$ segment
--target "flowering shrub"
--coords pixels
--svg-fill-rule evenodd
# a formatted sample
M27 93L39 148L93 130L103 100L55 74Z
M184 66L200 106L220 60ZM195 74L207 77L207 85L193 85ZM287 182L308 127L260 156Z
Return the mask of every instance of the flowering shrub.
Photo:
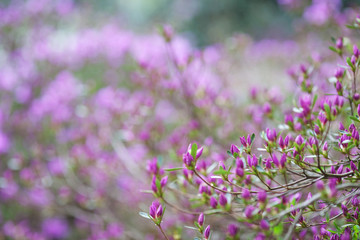
M359 134L357 130L360 98L356 86L359 61L359 53L352 35L337 38L331 48L334 55L313 53L309 62L289 69L289 74L298 87L288 95L285 87L273 88L270 78L280 79L280 72L290 63L297 63L307 49L322 44L321 37L302 42L271 40L254 42L246 35L233 36L228 43L197 49L167 26L162 27L159 34L140 35L123 29L115 22L93 24L84 20L88 13L76 8L72 1L30 0L22 3L15 1L0 9L0 154L2 159L0 163L1 239L158 239L162 236L169 239L187 239L195 236L203 239L300 238L349 239L359 236L358 201L358 152ZM249 100L245 95L252 84L261 83L258 79L270 80L261 87L251 87ZM258 75L261 69L266 69L270 61L272 74ZM358 29L360 23L357 17L350 27ZM335 54L341 58L339 67L335 67ZM236 81L239 75L242 79L241 86ZM289 104L294 98L295 106Z
M153 205L150 209L150 217L161 230L165 238L180 239L180 232L187 228L193 230L193 236L203 239L217 238L236 239L310 239L360 239L359 201L360 175L359 149L360 97L357 86L360 55L358 47L349 38L339 37L329 49L342 58L339 66L335 68L333 76L328 79L328 86L315 81L319 66L310 65L300 65L299 70L290 72L297 85L294 105L291 111L286 111L278 129L270 128L243 136L228 147L227 158L217 162L211 161L207 147L192 143L183 154L183 165L176 168L161 169L159 165L148 170L153 176L151 187L154 196L162 203L170 207L178 215L190 215L187 226L180 230L178 224L168 228L168 235L162 230L161 225L166 223L166 217L161 211L161 217L153 215ZM265 104L263 110L264 118L274 118L275 111L270 104ZM360 16L348 28L359 29ZM204 221L209 225L205 228ZM147 217L145 213L140 214Z

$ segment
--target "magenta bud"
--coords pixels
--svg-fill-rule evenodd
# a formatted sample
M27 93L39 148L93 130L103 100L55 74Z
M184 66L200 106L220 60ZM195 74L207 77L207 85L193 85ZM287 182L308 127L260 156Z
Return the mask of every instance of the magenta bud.
M274 153L272 160L275 166L280 167L280 163L278 159Z
M314 131L318 136L321 132L320 131L320 129L318 125L315 125L314 127Z
M236 153L240 154L240 150L239 149L236 145L232 144L230 148L231 155L232 154Z
M280 166L283 167L284 167L287 160L287 155L285 154L284 153L281 157L280 162Z
M256 167L258 164L258 160L256 156L254 155L253 154L252 162L252 166Z
M324 152L328 151L328 144L326 141L323 146L323 151L326 151Z
M270 104L267 102L263 105L263 111L268 114L269 113L270 113L272 109Z
M265 202L267 197L267 193L265 191L262 191L258 192L258 201L264 203Z
M222 194L220 194L219 199L219 203L221 206L225 206L227 204L227 200L225 196Z
M336 42L336 46L338 49L342 49L343 47L343 39L342 38L338 38Z
M266 135L268 139L268 140L272 142L276 140L277 134L275 129L271 130L267 128L266 131Z
M173 28L169 25L165 24L167 25L163 25L163 33L165 40L169 42L173 38L174 32Z
M310 200L312 198L312 194L313 193L309 192L307 198L307 200Z
M316 182L316 186L318 190L324 190L324 182L321 180L320 180Z
M154 176L152 180L151 187L151 188L154 192L155 194L158 190L156 183L156 176Z
M264 230L269 230L270 225L269 224L266 220L262 219L260 222L260 228Z
M265 165L266 169L271 169L272 167L271 163L271 159L269 158L265 160Z
M239 138L241 143L244 147L247 147L247 143L245 137L244 136Z
M342 78L344 74L344 69L342 68L338 68L335 72L335 77L338 79Z
M344 166L345 165L341 164L338 169L337 172L337 174L342 174L343 172Z
M211 229L210 231L210 225L208 225L205 230L204 233L204 237L206 240L209 239Z
M356 207L359 206L359 200L355 195L352 199L352 205Z
M212 196L210 199L210 206L215 209L216 207L217 209L218 202L215 198L215 197Z
M300 135L298 135L295 139L295 143L298 143L296 144L301 145L304 141L303 137Z
M249 219L252 218L253 212L255 209L255 207L251 205L250 205L246 207L244 211L244 213L245 217Z
M285 124L293 123L294 121L294 120L291 114L286 114L285 117Z
M348 212L348 208L345 206L347 205L341 204L341 208L345 216Z
M228 232L231 237L235 237L238 231L238 227L234 224L230 224L228 227Z
M278 142L279 145L281 149L284 149L286 147L282 136L280 136Z
M203 226L204 222L204 218L205 218L203 213L201 213L198 218L198 222L199 226Z
M226 169L226 168L223 161L220 161L219 164L219 166L223 168L225 171Z
M184 165L191 166L194 159L193 159L192 155L188 152L185 154L183 154L183 162L186 164Z
M360 99L360 94L359 93L355 93L353 97L353 98L355 101L359 101Z
M250 155L248 155L247 158L248 165L251 169L252 165L253 167L252 163L252 159Z
M342 90L342 85L339 80L338 82L337 80L336 84L336 88L337 92L341 92Z
M244 188L242 192L242 197L247 200L249 200L251 197L250 191L248 189Z
M196 155L196 159L200 158L203 152L203 147L202 147L198 149Z
M237 167L242 168L244 168L244 163L239 157L236 161L236 163Z
M357 166L355 165L353 161L350 161L350 166L352 170L353 172L354 170L354 172L358 170Z
M289 144L290 138L289 136L286 136L284 140L285 147L286 146L290 145Z
M247 137L247 143L249 147L252 143L251 135L249 133Z
M358 58L360 54L358 47L355 45L353 47L353 53L356 58Z
M355 66L356 64L356 57L354 55L350 58L352 59L350 60L352 65Z
M167 184L168 176L164 176L166 177L162 178L160 184L161 182L161 187L163 187Z
M342 122L340 122L339 125L339 130L344 131L345 129L345 128Z
M300 65L300 70L304 73L308 72L307 71L307 69L305 65L303 64Z
M359 133L355 128L352 132L352 138L355 140L359 141Z
M243 177L244 175L244 169L242 168L238 168L240 167L236 168L236 173L239 177Z

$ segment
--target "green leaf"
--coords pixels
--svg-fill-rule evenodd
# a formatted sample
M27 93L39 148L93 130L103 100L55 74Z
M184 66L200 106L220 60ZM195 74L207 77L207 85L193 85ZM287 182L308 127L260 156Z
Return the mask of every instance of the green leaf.
M233 154L229 151L231 150L227 150L227 153L229 157L234 158Z
M251 136L251 143L253 143L255 138L255 134L253 133Z
M329 119L331 116L331 111L330 106L326 103L325 102L324 107L325 111Z
M193 143L191 149L191 154L195 161L197 152L198 147L196 143Z
M315 94L312 105L312 109L313 108L317 100L318 96L319 95Z
M228 174L228 171L224 170L221 166L220 169L213 172L213 174L218 175L223 175Z
M332 46L329 46L329 49L334 52L337 53L339 53L339 50L336 48Z
M360 122L360 120L357 118L353 116L349 116L350 119L357 122Z
M151 218L148 213L144 212L139 212L139 215L145 218L150 219L151 219Z
M171 171L169 172L174 171L185 169L184 168L184 167L176 167L178 168L173 168L163 169L166 171Z
M346 25L347 28L352 29L357 29L359 28L353 25Z
M283 224L282 222L280 223L276 226L273 228L274 235L279 236L282 234L283 230Z

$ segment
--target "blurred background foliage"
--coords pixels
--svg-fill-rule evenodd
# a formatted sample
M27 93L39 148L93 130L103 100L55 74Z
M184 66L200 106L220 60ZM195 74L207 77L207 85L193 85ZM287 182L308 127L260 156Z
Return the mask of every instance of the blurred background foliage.
M292 0L200 0L196 1L190 0L103 0L73 0L77 5L81 5L81 9L91 9L96 11L91 11L92 16L96 12L97 16L94 16L93 20L101 18L106 21L107 18L116 19L122 24L124 28L143 33L153 32L155 26L165 23L171 24L179 32L191 39L194 44L198 46L205 46L216 42L220 42L234 33L247 33L256 39L269 38L281 39L290 37L294 34L293 25L293 21L298 18L301 11L286 12L278 2ZM360 0L342 0L342 8L360 4ZM317 0L304 0L300 3L305 6ZM7 5L11 0L0 0L1 5Z

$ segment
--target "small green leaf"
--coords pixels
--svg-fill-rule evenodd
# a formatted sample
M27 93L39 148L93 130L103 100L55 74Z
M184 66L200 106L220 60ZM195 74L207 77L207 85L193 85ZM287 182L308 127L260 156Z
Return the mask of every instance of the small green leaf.
M198 147L196 143L193 143L191 149L191 154L194 159L196 159L196 156Z
M255 138L255 134L253 133L251 136L251 143L253 143Z
M334 52L337 53L339 53L339 50L336 48L332 46L329 46L329 49Z
M166 171L170 171L168 172L174 171L181 170L185 168L183 167L179 167L175 168L173 168L163 169Z
M279 236L282 234L283 230L283 223L279 223L278 225L273 228L274 235Z
M350 119L357 122L360 122L360 120L357 118L353 116L349 116Z

